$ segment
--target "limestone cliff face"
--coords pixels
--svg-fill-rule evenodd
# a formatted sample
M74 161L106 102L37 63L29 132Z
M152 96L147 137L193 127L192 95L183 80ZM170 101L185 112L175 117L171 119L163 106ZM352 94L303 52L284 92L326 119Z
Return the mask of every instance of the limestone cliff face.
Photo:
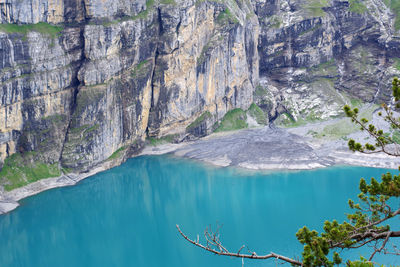
M109 158L116 150L140 143L147 137L158 137L175 134L178 141L187 137L186 127L207 110L213 115L207 118L209 127L203 129L204 134L209 133L212 125L228 111L234 108L247 108L253 101L253 91L258 82L258 45L259 25L251 4L223 3L200 1L158 1L89 1L83 2L63 1L36 3L38 7L35 12L28 12L32 5L32 1L12 1L3 6L2 23L35 23L40 22L63 23L64 27L59 33L51 35L33 29L23 33L15 32L6 27L1 34L2 82L0 113L0 158L4 159L14 153L40 152L34 154L34 160L50 164L59 162L61 168L85 170Z
M387 100L390 95L390 85L392 77L400 73L398 68L394 67L394 61L400 54L400 38L394 26L395 16L382 0L371 0L359 1L358 6L353 6L355 1L305 1L265 0L256 2L255 7L260 23L261 30L259 42L260 66L260 96L256 101L267 110L273 119L284 113L290 114L294 119L326 118L338 115L343 105L354 99L360 99L369 102Z
M83 0L7 0L0 4L0 80L0 167L6 158L15 153L29 154L31 161L49 164L58 163L63 170L73 169L83 171L106 160L123 147L128 155L134 152L147 137L169 136L177 141L209 134L217 121L234 108L247 109L254 101L264 110L271 121L283 114L291 115L294 119L323 118L337 115L342 105L355 97L367 101L378 101L390 95L390 77L400 73L393 60L400 55L400 40L394 26L395 16L382 0L366 0L356 7L347 1L303 0L299 1L279 0L235 1L175 0ZM197 128L188 130L188 126L200 117L205 119Z

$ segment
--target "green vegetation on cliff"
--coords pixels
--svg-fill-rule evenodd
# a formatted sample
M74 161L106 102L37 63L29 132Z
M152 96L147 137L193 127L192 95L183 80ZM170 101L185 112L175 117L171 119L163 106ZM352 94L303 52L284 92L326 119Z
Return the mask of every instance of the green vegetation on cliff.
M218 125L215 131L216 132L228 131L241 129L249 127L246 121L247 117L245 110L244 112L241 108L237 108L227 112L221 121Z
M309 123L314 123L320 121L320 116L319 116L312 110L311 110L308 115L304 117L304 118L300 116L295 119L293 115L289 112L285 112L280 115L277 120L275 124L286 127L297 127L305 125Z
M395 15L396 17L395 24L395 28L396 30L400 30L400 0L384 0L384 2L386 5L386 6L390 8Z
M283 22L282 19L278 16L274 15L269 18L269 23L270 27L278 29L279 28L280 28Z
M132 16L132 20L141 19L143 19L147 17L149 13L150 9L152 9L155 4L155 0L147 0L146 3L146 10L142 11L137 15L133 17Z
M173 0L160 0L161 5L162 4L169 5L176 5L176 2Z
M122 18L115 20L108 20L107 18L103 19L101 24L106 27L108 27L112 25L117 24L124 21L132 21L140 19L145 19L148 17L149 13L153 8L156 5L155 0L147 0L146 3L146 9L141 11L137 15L133 16L123 16ZM175 4L174 0L161 0L162 5L163 4ZM98 22L92 22L90 23L97 24L98 24Z
M57 177L61 175L61 172L59 168L57 163L51 164L46 164L40 161L34 160L35 152L28 152L23 155L23 157L20 153L16 153L5 159L4 165L0 173L0 183L4 185L5 190L8 191L28 184L42 179L53 177Z
M400 58L394 58L394 67L398 70L400 71Z
M213 43L210 41L204 45L201 52L199 57L197 59L197 66L201 66L205 61L207 57L207 53L213 48L211 44Z
M315 76L330 77L339 75L338 74L338 68L334 59L333 58L325 62L319 64L310 68L310 73Z
M152 146L162 145L163 144L172 143L174 142L177 135L173 134L169 135L167 135L159 138L153 137L149 137L146 139L146 143Z
M330 6L329 5L329 1L327 0L308 0L306 6L305 4L305 8L309 16L314 17L321 17L325 16L326 13L325 12L322 8Z
M127 147L125 146L123 146L121 147L114 152L107 160L112 160L118 158L122 155L122 152L126 150Z
M149 71L145 68L144 68L147 64L148 62L149 64L149 60L146 60L142 61L135 66L131 72L131 76L134 77L138 77L136 76L141 75L145 74L146 71Z
M371 267L380 265L373 259L376 254L387 254L400 255L393 239L400 237L399 225L394 224L400 215L398 200L400 196L400 176L387 172L378 179L371 177L368 181L362 177L359 183L358 203L350 199L348 201L349 210L343 223L339 223L336 219L324 221L319 228L321 232L316 231L304 226L297 231L296 238L303 247L302 255L293 258L273 253L262 255L252 251L239 253L244 246L237 252L225 249L219 238L219 226L215 232L210 227L205 229L206 245L199 240L191 239L176 225L178 231L182 237L190 243L215 255L240 258L243 262L243 258L260 260L271 259L279 260L294 266L316 266L330 267L337 266L360 267ZM380 153L395 157L400 157L399 146L389 148L388 144L392 144L391 133L385 132L370 122L366 115L372 117L372 113L377 106L369 104L362 113L358 108L352 108L346 104L343 108L347 121L368 134L367 140L372 139L373 143L359 142L353 139L348 139L348 148L352 151L367 154ZM400 116L395 116L391 104L396 108L400 106L400 80L394 77L392 85L393 97L388 104L381 104L385 114L378 112L390 126L391 131L397 132L396 138L399 138L400 122ZM345 250L358 249L364 247L370 247L362 252L370 254L368 260L358 253L353 253L361 259L354 261L343 259L349 255L341 252ZM208 246L208 236L215 237L213 246ZM334 124L335 134L339 131Z
M201 114L198 118L189 125L186 128L187 131L189 131L197 127L206 120L212 117L212 115L209 111L205 111L205 112Z
M62 30L63 30L63 27L61 26L52 25L44 22L40 22L36 24L0 24L0 31L8 33L18 33L22 34L26 36L28 32L34 31L39 32L39 33L48 35L53 38L57 37Z
M221 24L232 23L236 24L240 22L238 20L235 16L230 10L227 6L224 11L219 13L218 17L217 18L217 22Z
M258 107L255 103L252 103L249 108L247 112L250 116L254 118L258 124L262 125L266 125L268 123L267 118L267 117L261 109L262 108Z
M362 14L366 12L368 10L366 6L362 2L361 0L349 0L349 9L350 11L355 13Z

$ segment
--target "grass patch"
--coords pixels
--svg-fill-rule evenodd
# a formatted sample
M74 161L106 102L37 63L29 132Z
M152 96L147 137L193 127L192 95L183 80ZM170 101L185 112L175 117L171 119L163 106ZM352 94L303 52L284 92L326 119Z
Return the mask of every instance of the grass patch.
M63 174L67 174L72 172L74 170L72 168L62 167L61 169L63 173Z
M273 28L277 28L276 29L280 28L280 27L282 23L282 19L278 16L274 16L276 15L272 16L270 20L269 21L269 26Z
M174 142L177 135L173 134L174 135L167 135L163 137L159 138L152 137L148 137L146 140L148 145L155 146L169 143L173 143Z
M142 61L135 66L131 72L131 76L134 77L138 76L138 74L142 74L143 72L144 67L149 61L150 60L145 60L143 61Z
M349 0L349 10L354 13L361 14L363 14L368 11L367 7L363 4L361 0Z
M332 59L326 62L322 63L321 63L311 68L311 71L313 75L326 76L330 76L334 75L334 76L338 74L337 65L336 67L335 61L336 60Z
M123 146L121 147L114 152L107 160L112 160L120 157L122 153L126 148L126 146Z
M50 36L52 38L58 37L63 28L62 26L57 26L42 22L35 24L0 24L0 31L8 33L18 33L22 34L26 37L27 33L33 31L39 32L39 33Z
M224 10L225 11L220 12L218 16L217 17L217 22L221 24L231 23L236 24L240 23L239 22L237 18L235 16L230 10L227 6Z
M212 114L208 111L206 111L202 114L194 121L186 127L186 131L189 131L197 127L206 120L212 117Z
M338 139L343 138L350 134L355 132L360 131L360 127L351 122L350 118L344 118L342 119L336 123L324 127L323 131L316 136L320 138L324 137L331 139ZM372 106L361 112L359 116L361 118L365 118L371 121L373 112L377 107L377 105L372 105Z
M281 124L287 127L293 126L297 126L301 125L298 119L297 122L292 115L288 112L285 112L280 115L279 116L277 121L278 125Z
M305 7L309 15L313 17L321 17L325 16L326 13L324 12L322 8L330 6L329 5L329 1L327 0L308 0L308 2L306 6Z
M350 99L350 104L352 108L359 107L361 107L363 103L361 99L353 98Z
M48 164L38 161L33 161L34 152L28 152L23 157L20 153L16 153L5 159L3 168L0 172L1 182L3 184L6 191L10 191L13 189L18 188L41 179L60 176L61 172L59 168L57 163L52 164Z
M68 142L66 143L71 143L78 144L83 142L87 142L89 140L93 139L94 133L100 126L99 124L89 125L90 124L86 124L81 126L72 128L72 126L69 130L69 135Z
M161 4L170 5L176 5L176 2L173 0L161 0L160 2Z
M65 115L59 114L56 114L49 116L41 118L44 120L49 121L56 123L62 122L65 121L66 117Z
M84 125L79 127L74 128L70 128L69 132L72 134L77 134L82 132L88 128L90 126L88 125Z
M79 126L81 127L72 128L70 129L70 133L74 134L78 134L89 133L98 129L99 127L99 125L97 124L95 124L92 126L85 124L87 125Z
M140 19L144 19L148 17L150 10L154 7L155 3L155 0L147 0L146 3L146 9L138 13L137 15L133 16L125 16L119 19L110 21L106 20L101 23L103 26L108 27L112 25L117 24L124 21L132 21ZM175 2L174 0L160 0L170 3Z
M92 132L98 129L99 128L99 124L94 124L94 125L88 128L87 128L85 132L88 133Z
M290 113L286 112L280 115L277 121L277 124L286 127L290 128L293 127L297 127L305 125L309 123L313 123L322 120L314 113L316 112L312 111L304 118L300 117L298 117L296 121L293 116Z
M215 131L216 132L229 131L247 128L248 126L246 122L247 117L246 112L239 108L236 108L226 113L222 120L221 121L218 125Z
M396 16L395 23L395 28L396 30L400 30L400 0L384 0L384 2L392 11L395 15Z
M150 9L152 9L155 3L155 0L147 0L146 3L146 10L142 11L135 16L131 17L131 20L144 19L148 16Z
M210 40L206 45L204 45L201 52L199 57L197 59L197 66L198 66L202 65L205 61L207 53L212 47L211 44Z
M256 97L262 97L266 95L269 95L269 91L265 88L260 85L257 85L256 87L253 95Z
M346 118L334 124L324 127L323 131L316 136L316 137L320 138L324 137L332 139L337 139L342 138L350 134L358 131L360 127L358 127L351 122L350 119Z
M255 103L252 103L247 111L249 115L255 119L258 124L262 125L266 125L267 123L267 119L264 113L261 109L262 108L258 107Z
M394 64L393 65L396 69L400 71L400 58L394 58Z

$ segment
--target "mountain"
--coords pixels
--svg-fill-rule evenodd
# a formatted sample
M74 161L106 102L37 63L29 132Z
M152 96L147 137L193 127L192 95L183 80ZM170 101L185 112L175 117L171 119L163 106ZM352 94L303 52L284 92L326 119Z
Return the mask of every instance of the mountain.
M391 77L400 74L400 0L332 0L215 0L211 1L201 0L10 0L0 4L0 80L0 164L3 168L1 182L8 190L41 178L56 176L72 171L84 172L103 162L131 156L141 149L146 139L155 140L162 138L178 142L204 136L217 129L226 116L239 116L251 107L264 117L264 121L306 121L339 116L343 104L359 101L379 103L390 98Z

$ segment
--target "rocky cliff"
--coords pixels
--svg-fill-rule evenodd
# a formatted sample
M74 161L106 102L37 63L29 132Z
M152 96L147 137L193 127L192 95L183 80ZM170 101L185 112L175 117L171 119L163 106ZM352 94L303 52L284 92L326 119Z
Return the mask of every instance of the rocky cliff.
M284 113L292 120L310 120L339 115L342 106L357 99L368 102L379 102L383 100L387 100L390 95L390 87L392 76L398 74L400 69L397 59L400 55L400 41L396 24L396 17L390 5L378 0L356 1L311 1L257 1L255 10L259 18L261 31L259 42L260 66L260 83L258 103L265 106L270 113L271 117L275 118ZM271 93L269 97L265 97L267 92Z
M0 3L0 80L0 167L3 166L1 182L7 190L44 177L56 176L71 171L85 171L102 162L132 155L142 146L145 139L166 137L177 142L210 134L229 110L247 110L254 101L270 121L322 119L339 115L341 105L358 99L369 102L385 100L390 96L390 78L400 72L400 45L396 17L400 5L396 1L366 0L334 1L320 0L212 0L121 0L117 1L101 0L6 0Z

